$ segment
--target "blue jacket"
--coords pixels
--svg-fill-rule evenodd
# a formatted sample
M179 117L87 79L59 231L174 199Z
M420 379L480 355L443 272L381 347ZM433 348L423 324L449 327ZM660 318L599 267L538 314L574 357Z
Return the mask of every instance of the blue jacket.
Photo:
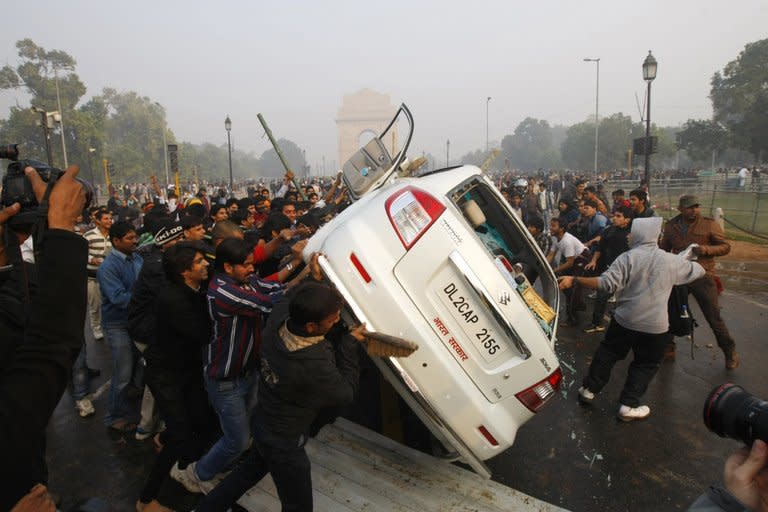
M608 223L607 219L601 212L596 212L596 214L591 218L587 224L587 240L590 240L597 236L601 234L606 227Z
M123 327L127 329L128 321L128 307L131 297L132 289L137 279L144 260L136 253L128 256L113 248L100 266L97 272L97 279L100 286L102 302L102 325L107 328Z

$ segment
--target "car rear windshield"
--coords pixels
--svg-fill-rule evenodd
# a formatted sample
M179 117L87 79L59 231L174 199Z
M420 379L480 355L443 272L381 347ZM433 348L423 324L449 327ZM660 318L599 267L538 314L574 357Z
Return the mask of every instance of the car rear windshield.
M534 247L520 226L512 219L513 214L502 202L500 198L485 181L475 177L467 181L452 191L450 196L453 202L463 214L465 219L487 250L491 258L497 261L504 261L504 266L521 270L541 298L554 310L557 306L558 290L556 281L551 278L546 261ZM547 334L551 334L551 329L547 329ZM509 273L514 276L515 270Z

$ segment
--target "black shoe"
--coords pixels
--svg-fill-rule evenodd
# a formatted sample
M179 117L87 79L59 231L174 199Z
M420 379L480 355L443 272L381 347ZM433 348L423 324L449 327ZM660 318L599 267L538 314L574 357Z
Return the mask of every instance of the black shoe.
M89 378L95 378L100 377L101 373L99 369L95 369L88 367L87 369L87 373Z

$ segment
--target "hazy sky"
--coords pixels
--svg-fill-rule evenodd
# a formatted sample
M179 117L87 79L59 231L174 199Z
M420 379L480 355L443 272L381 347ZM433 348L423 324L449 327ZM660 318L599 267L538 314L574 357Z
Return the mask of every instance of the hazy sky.
M18 64L14 42L27 36L46 49L62 49L76 58L79 75L88 88L87 96L99 93L104 86L136 91L166 106L169 125L179 139L195 142L227 143L223 119L230 114L235 147L260 153L269 147L255 114L262 112L276 136L290 139L306 149L308 162L315 167L325 155L328 169L337 158L335 117L344 95L366 87L390 94L393 104L406 103L415 116L416 128L412 154L425 150L444 160L446 138L451 140L451 159L486 145L486 98L490 95L490 139L498 141L528 115L565 125L584 120L595 111L595 64L583 62L584 57L600 57L600 115L622 112L639 120L635 94L642 98L644 87L641 65L650 48L660 64L652 92L652 121L667 125L710 115L709 81L713 73L738 55L746 43L768 37L768 2L761 0L571 1L401 1L224 1L216 2L155 0L127 2L71 0L15 2L0 30L0 64ZM10 104L28 102L21 92L0 92L0 117L7 117Z

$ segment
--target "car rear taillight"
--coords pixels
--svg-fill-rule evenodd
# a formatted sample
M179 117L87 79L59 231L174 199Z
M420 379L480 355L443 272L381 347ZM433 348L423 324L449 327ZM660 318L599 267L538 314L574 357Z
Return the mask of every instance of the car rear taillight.
M562 372L559 367L550 376L538 383L520 392L515 395L528 409L535 413L558 391L562 378Z
M428 229L442 213L446 208L443 204L427 192L411 186L407 186L386 200L385 206L388 216L398 236L406 249L410 248Z

